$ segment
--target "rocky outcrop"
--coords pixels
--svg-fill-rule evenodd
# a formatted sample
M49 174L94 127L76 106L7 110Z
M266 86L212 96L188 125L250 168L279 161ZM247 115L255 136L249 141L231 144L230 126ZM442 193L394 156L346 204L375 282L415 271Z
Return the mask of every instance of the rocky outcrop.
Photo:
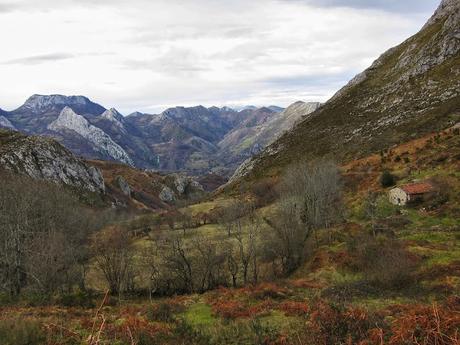
M168 187L164 185L159 195L159 197L161 200L165 202L170 203L174 202L176 198L174 193L171 188Z
M116 179L117 185L124 195L130 197L131 195L131 188L126 180L121 176L117 176Z
M192 178L183 174L173 174L171 175L174 179L174 186L176 191L179 195L183 195L187 193L200 192L204 191L203 187L195 180Z
M101 118L105 119L111 122L116 126L120 128L122 131L126 132L124 126L124 118L116 109L112 108L105 111L105 112L101 114Z
M122 162L126 164L133 165L134 163L127 153L102 130L92 125L82 116L77 114L69 107L65 107L61 112L58 118L48 126L48 129L54 131L59 132L63 130L72 130L93 144L96 150L105 155L110 159Z
M77 158L69 151L53 139L31 136L26 136L19 133L4 130L0 130L0 167L17 173L26 175L33 178L47 180L61 184L79 188L93 192L104 193L105 189L104 181L100 170L83 162Z

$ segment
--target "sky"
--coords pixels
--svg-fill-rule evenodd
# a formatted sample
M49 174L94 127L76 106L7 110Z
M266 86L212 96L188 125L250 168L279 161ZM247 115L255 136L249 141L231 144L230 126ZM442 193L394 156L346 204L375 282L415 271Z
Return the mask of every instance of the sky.
M157 113L171 106L191 106L200 104L205 106L288 105L299 100L324 102L349 80L368 66L381 54L417 32L436 9L440 0L128 0L0 0L0 109L11 110L17 108L32 94L84 95L106 107L114 107L126 115L135 111Z

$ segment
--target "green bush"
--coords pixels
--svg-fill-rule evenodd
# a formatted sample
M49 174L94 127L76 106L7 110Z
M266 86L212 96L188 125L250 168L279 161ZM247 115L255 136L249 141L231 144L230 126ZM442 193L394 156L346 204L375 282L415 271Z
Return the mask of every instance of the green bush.
M395 176L388 171L384 171L381 176L380 178L380 182L381 186L385 188L390 187L395 185L396 181L396 180Z
M9 320L0 320L0 343L3 345L46 345L46 337L38 321L22 319L17 319L13 320L11 319Z
M75 307L92 308L95 306L93 298L93 296L89 293L84 292L80 290L77 291L73 293L64 294L58 297L58 298L56 302L61 305L68 307Z

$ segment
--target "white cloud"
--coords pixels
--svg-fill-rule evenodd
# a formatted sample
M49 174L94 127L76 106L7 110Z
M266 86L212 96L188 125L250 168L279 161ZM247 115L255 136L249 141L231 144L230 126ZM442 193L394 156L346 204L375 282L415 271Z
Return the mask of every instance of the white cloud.
M114 106L127 113L135 110L156 111L168 105L280 104L285 106L299 99L324 101L351 77L369 65L377 56L417 31L429 17L436 6L432 0L410 1L413 12L407 12L407 6L398 6L402 1L351 1L333 0L235 0L229 1L193 0L101 0L97 1L81 0L43 0L30 7L30 1L20 0L5 2L0 0L0 32L0 43L3 48L0 60L0 73L4 87L0 95L0 107L14 109L33 93L83 94L108 107Z

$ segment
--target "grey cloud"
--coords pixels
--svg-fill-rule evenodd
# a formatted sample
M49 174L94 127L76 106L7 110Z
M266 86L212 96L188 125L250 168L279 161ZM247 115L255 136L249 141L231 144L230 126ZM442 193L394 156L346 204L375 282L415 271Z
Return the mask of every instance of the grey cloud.
M129 69L142 69L155 71L172 75L176 74L185 75L195 74L202 71L207 70L202 65L200 58L193 52L189 50L180 48L171 48L161 56L148 59L135 59L125 60L123 66Z
M317 87L331 85L343 82L350 79L356 72L350 71L345 73L337 74L321 74L313 75L309 74L305 75L288 76L264 79L261 83L272 85L279 87L299 87L311 85Z
M377 9L395 12L402 12L404 13L408 11L417 12L433 11L439 4L441 0L281 0L281 2L299 2L320 7L345 7L363 9Z
M18 8L16 4L11 3L7 2L8 3L0 3L0 14L5 13L11 12L17 9Z
M30 56L16 59L9 60L2 63L2 64L7 65L15 64L30 65L35 65L49 62L53 62L70 59L74 58L74 55L65 53L52 53L50 54L46 54Z

